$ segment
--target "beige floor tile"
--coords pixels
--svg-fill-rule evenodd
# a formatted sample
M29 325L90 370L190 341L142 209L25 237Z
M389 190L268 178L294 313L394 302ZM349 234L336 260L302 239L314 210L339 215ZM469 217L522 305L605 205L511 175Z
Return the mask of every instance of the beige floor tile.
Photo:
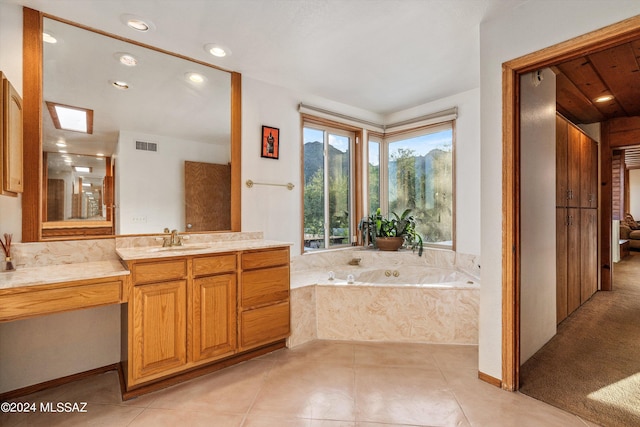
M129 425L132 427L173 427L177 426L194 427L241 427L244 416L240 415L226 414L221 414L193 411L147 408Z
M291 416L299 418L307 418L354 421L354 373L353 368L330 364L306 363L298 361L292 361L285 365L275 366L270 373L250 412L251 415L283 416Z
M429 345L420 344L400 343L389 344L385 343L359 343L354 345L355 353L355 366L362 366L370 365L384 366L413 367L421 369L438 369L437 365Z
M291 349L287 349L277 353L277 361L284 362L291 360L311 362L325 364L336 364L346 366L353 366L354 360L354 343L346 341L332 341L316 340L304 344Z
M61 426L85 426L89 425L114 427L127 426L144 410L144 408L116 405L87 404L85 413L71 412L41 412L30 415L23 425L28 426L44 426L48 427ZM56 403L54 401L54 408Z
M60 391L60 399L69 402L84 402L100 404L119 404L127 406L133 406L146 407L152 402L153 398L149 396L143 396L125 401L122 400L119 379L117 371L110 371L105 373L91 376L67 385L61 386Z
M186 383L180 384L152 394L155 398L148 406L155 408L173 409L199 411L208 411L214 413L246 414L263 384L266 377L273 365L271 361L253 360L194 379Z
M463 412L453 394L449 391L448 386L440 371L434 371L400 367L356 367L356 403L357 407L356 416L357 421L378 422L394 424L463 426L468 425Z

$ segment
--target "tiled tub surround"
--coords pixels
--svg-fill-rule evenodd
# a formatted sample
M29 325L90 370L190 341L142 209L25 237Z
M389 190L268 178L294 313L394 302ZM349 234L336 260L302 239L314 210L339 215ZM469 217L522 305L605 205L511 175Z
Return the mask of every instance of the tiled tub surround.
M411 342L449 344L478 344L479 268L478 258L449 251L425 249L422 258L409 251L391 252L357 249L321 252L294 257L292 261L291 296L292 333L287 344L291 347L316 339L366 341ZM364 277L375 270L384 271L398 271L401 276L388 278L394 283L365 283L357 281L358 277ZM417 283L422 278L433 275L447 278L444 283ZM348 274L353 274L356 279L355 284L349 284L344 280ZM347 265L354 258L360 258L360 266ZM337 279L329 280L329 271L333 271Z

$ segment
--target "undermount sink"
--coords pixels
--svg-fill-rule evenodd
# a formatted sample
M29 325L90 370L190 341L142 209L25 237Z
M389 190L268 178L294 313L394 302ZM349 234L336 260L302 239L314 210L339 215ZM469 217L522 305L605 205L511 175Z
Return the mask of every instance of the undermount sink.
M209 245L184 245L180 246L174 246L164 247L152 248L147 251L151 252L157 252L180 251L199 250L206 249L210 247Z

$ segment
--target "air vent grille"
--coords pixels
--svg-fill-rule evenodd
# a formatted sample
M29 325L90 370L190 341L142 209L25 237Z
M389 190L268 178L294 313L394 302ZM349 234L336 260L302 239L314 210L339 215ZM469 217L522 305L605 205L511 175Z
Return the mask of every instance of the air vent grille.
M157 152L158 150L158 144L153 142L137 141L136 142L136 150L146 151Z

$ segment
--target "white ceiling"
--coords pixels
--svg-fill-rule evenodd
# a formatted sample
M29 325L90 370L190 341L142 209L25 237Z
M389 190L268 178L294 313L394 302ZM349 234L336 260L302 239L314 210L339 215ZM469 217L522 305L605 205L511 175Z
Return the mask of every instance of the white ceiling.
M254 79L316 95L382 115L402 110L479 86L479 23L506 12L529 0L173 0L0 0L5 2L23 5L98 29L211 63ZM133 14L152 21L156 29L147 33L138 33L124 26L120 17L124 14ZM233 51L232 55L222 59L214 58L204 51L204 44L213 42L224 44Z

